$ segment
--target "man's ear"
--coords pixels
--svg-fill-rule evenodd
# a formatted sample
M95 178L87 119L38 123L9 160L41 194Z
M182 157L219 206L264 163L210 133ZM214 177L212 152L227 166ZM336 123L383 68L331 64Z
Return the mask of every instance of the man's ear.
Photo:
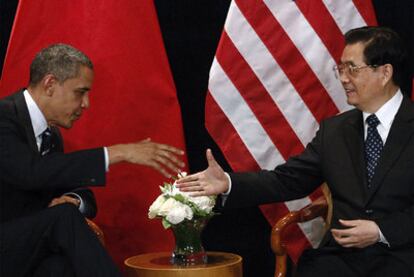
M48 96L52 96L54 91L54 88L57 83L57 81L56 77L52 74L48 74L44 76L42 80L42 84L43 88Z
M382 75L383 81L382 79L382 84L385 85L392 79L393 73L393 66L390 64L386 64L382 66Z

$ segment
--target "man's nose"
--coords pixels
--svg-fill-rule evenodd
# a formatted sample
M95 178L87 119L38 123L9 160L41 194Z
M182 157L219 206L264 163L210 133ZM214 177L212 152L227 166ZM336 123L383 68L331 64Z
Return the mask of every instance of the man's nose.
M350 79L349 78L348 74L345 72L343 72L339 74L339 79L341 82L342 83L348 83Z
M81 107L84 109L85 109L89 108L89 104L90 105L88 93L85 93L85 94L82 99Z

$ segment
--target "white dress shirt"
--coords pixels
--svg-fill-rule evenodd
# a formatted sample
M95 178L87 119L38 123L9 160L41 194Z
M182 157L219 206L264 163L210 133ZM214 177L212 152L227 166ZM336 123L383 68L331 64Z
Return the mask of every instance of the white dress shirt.
M396 94L389 100L378 110L375 113L376 117L378 118L380 122L377 127L377 130L383 142L383 145L385 145L390 129L396 114L398 110L401 105L403 99L403 95L399 89ZM367 117L371 115L370 113L363 112L364 136L365 141L367 137L367 133L368 125L366 122Z
M48 127L47 122L43 114L27 90L23 92L26 103L29 113L38 149L40 151L42 140L42 134ZM79 208L80 211L83 212L85 208L84 202L81 197L77 194L73 192L69 192L64 194L65 195L71 196L76 198L80 201Z

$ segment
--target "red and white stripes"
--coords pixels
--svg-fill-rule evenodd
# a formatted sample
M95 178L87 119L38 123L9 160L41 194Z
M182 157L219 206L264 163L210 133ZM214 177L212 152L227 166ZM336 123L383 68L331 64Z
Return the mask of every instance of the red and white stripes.
M285 161L289 156L300 153L315 134L320 120L351 108L346 103L345 93L340 83L334 76L332 68L339 59L343 46L343 33L355 27L376 24L370 1L360 0L236 0L231 3L224 29L210 73L209 88L206 104L206 126L212 136L220 147L234 171L241 171L263 169L271 169ZM287 202L285 206L262 208L271 223L283 212L305 206L314 198L313 197ZM306 242L316 247L318 239L313 238L309 231L315 227L314 223L302 224L296 233L306 235ZM295 260L295 253L294 249L291 253Z

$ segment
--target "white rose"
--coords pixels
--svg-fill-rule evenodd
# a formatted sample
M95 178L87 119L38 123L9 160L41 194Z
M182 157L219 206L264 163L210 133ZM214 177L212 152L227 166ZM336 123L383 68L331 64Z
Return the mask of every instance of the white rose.
M195 204L201 209L206 212L209 213L211 212L215 204L215 201L213 197L205 196L194 197L190 196L191 192L183 192L176 188L175 183L174 183L172 187L172 190L169 194L173 196L180 194L181 195L186 199L187 199Z
M190 207L181 203L176 201L178 204L171 210L169 212L166 217L166 218L169 222L173 224L177 224L181 222L185 219L191 220L193 216L193 212Z
M148 217L151 219L155 218L158 214L159 216L159 210L162 205L163 205L166 200L164 196L162 195L160 195L152 204L149 208Z
M190 193L192 192L183 192L179 190L176 186L176 182L174 182L172 186L172 190L166 194L172 196L178 195L182 195L185 199L191 199Z
M195 204L202 210L208 213L210 213L212 210L215 204L215 202L213 198L206 196L200 196L198 197L191 197L190 200L191 201Z
M168 198L161 206L159 209L158 214L158 215L163 216L167 216L169 212L179 205L181 203L172 198Z

